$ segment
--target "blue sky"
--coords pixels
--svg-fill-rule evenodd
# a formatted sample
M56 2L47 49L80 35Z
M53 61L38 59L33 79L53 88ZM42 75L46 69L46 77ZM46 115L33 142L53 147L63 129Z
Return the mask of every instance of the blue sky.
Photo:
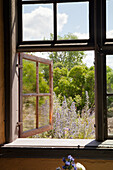
M58 27L58 35L63 36L68 33L72 33L76 35L79 39L84 39L89 38L89 6L88 2L79 2L75 3L59 3L58 6L58 16L57 14L58 19L57 23ZM52 4L44 5L46 4L41 4L39 5L24 5L23 10L23 40L33 40L40 39L38 40L49 39L50 37L50 33L53 33L53 8ZM113 38L113 0L107 0L107 5L106 9L107 13L106 18L107 22L106 26L107 32L107 38ZM85 60L84 61L90 65L90 63L93 63L94 57L94 52L86 52L87 56Z
M75 3L59 3L57 8L58 14L58 19L57 23L58 27L57 26L58 31L58 35L63 36L66 34L71 33L79 34L78 37L78 38L89 38L89 3L87 2L77 2ZM38 28L41 26L40 23L43 23L43 28L40 29L43 29L47 26L43 21L46 18L48 22L48 25L50 25L49 29L52 29L46 35L45 31L43 31L44 35L43 35L44 37L39 37L39 39L43 39L45 36L45 38L49 39L49 36L52 31L53 34L53 8L52 4L47 4L49 5L43 4L44 5L40 4L41 5L24 5L23 8L23 27L26 33L26 26L32 22L35 22L28 26L36 31L37 31L34 26L37 22L37 26ZM25 40L27 40L27 36L23 36ZM83 37L82 36L80 37L80 34L84 34ZM34 39L36 39L32 37L30 37L28 38ZM49 12L48 20L46 14L48 15ZM33 16L35 12L35 19ZM32 16L28 16L29 13ZM32 34L31 30L30 33L31 34ZM42 19L42 22L41 20L39 19ZM39 13L40 10L40 15ZM47 31L48 27L46 30ZM50 21L51 19L51 23Z

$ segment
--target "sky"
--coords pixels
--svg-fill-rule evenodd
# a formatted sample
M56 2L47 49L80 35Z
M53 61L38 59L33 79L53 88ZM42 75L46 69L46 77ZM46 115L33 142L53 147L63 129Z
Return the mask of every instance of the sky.
M63 36L69 33L72 33L78 37L78 39L88 39L89 37L89 3L87 2L75 2L73 3L59 3L57 7L57 16L58 20L57 21L57 29L58 35ZM38 5L34 4L35 5L23 5L23 40L37 40L50 39L50 33L54 33L53 26L53 8L52 4L42 4ZM113 38L113 24L112 20L113 12L113 0L106 0L107 2L106 13L106 20L107 22L106 27L107 33L106 37L109 38ZM86 52L87 56L84 60L89 68L92 64L93 66L94 58L94 52L88 51ZM112 62L107 62L110 63Z

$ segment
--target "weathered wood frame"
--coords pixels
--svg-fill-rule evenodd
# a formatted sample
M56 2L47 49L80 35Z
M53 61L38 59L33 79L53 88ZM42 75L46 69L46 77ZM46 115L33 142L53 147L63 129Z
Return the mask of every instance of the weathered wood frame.
M42 58L32 55L22 53L20 54L19 52L19 58L18 56L19 62L19 95L19 123L18 121L19 129L19 137L26 137L38 134L52 129L53 121L52 122L53 110L53 62L54 61L43 58ZM24 93L22 92L23 80L23 66L22 61L23 59L32 61L36 62L36 93ZM28 131L23 131L23 97L30 97L35 96L36 98L36 128ZM46 125L42 127L39 127L39 120L38 116L39 116L38 110L39 104L39 97L41 96L49 96L49 125ZM44 64L49 65L49 93L40 93L39 90L39 63L43 63Z

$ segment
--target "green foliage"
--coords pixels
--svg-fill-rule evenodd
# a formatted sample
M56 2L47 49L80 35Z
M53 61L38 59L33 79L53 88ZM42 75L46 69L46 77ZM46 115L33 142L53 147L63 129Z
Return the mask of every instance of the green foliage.
M113 71L108 65L106 71L107 69L107 91L109 92L113 92Z
M29 92L34 93L36 92L36 67L35 62L30 61L26 60L23 60L23 92L26 93L31 93Z
M31 61L25 60L23 60L23 93L36 93L36 63ZM45 81L43 73L39 72L39 89L40 93L48 93L49 91L49 87L46 80Z
M85 55L83 51L64 51L60 52L51 52L51 54L49 56L50 59L52 59L54 64L59 63L60 63L69 70L76 65L80 65L84 62L82 62L83 57L85 57ZM73 34L70 33L68 34L63 37L60 37L57 39L62 40L71 40L69 39L73 40L78 39L76 38L78 37Z
M94 66L93 69L89 69L89 71L87 73L85 77L85 82L86 80L85 85L85 91L87 91L89 96L89 98L90 104L89 102L90 107L94 107L94 96L95 98L94 94L95 96L94 92L95 84L94 71Z
M74 101L77 108L77 111L82 110L85 105L86 100L86 96L85 92L87 91L89 96L89 105L92 109L94 106L94 86L95 82L94 77L94 68L93 66L89 68L84 64L82 60L85 56L84 52L82 51L63 51L61 52L52 52L47 55L49 55L48 57L53 60L53 90L59 98L61 102L64 100L64 95L68 100L68 98ZM34 63L28 61L24 61L24 66L23 83L24 81L23 90L25 92L36 92L36 72L35 74L36 67ZM49 92L49 65L39 63L39 89L41 93L45 93ZM69 39L73 40L78 38L74 35L69 33L70 34L57 38L60 40L64 39L65 40ZM108 81L113 81L111 74L113 73L111 71L109 67ZM112 88L110 82L109 89ZM51 40L53 36L51 33Z

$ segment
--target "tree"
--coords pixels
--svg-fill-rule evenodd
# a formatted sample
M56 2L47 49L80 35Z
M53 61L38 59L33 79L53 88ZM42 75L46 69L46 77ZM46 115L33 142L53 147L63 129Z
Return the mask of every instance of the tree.
M86 81L85 79L85 91L89 92L88 93L89 99L89 107L92 108L94 107L95 102L94 98L95 98L94 88L95 90L95 79L94 74L95 76L94 71L94 67L90 67L87 72L87 73L85 77Z
M68 76L71 78L70 89L73 100L74 98L76 103L76 98L79 98L75 96L78 95L79 95L79 97L81 101L79 107L78 105L78 109L80 109L80 110L84 107L86 98L85 95L85 79L88 69L86 66L82 66L78 65L80 66L74 66L70 71Z
M25 60L23 60L23 93L36 93L36 63L31 61ZM46 80L44 78L43 73L39 72L39 89L40 93L45 93L49 92L49 87Z
M85 55L83 51L63 51L61 52L51 52L51 54L49 56L50 59L52 59L54 64L59 63L60 63L69 70L72 70L70 69L76 65L80 65L83 64L82 60L85 56ZM70 40L78 39L76 38L78 37L73 34L70 33L68 34L63 37L59 37L60 40L67 40L72 39Z

